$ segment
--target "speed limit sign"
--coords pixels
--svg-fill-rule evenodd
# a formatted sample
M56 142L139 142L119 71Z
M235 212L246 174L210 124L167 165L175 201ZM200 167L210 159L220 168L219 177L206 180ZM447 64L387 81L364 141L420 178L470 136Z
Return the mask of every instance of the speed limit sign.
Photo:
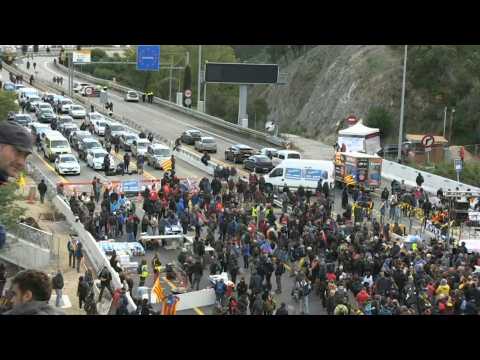
M192 104L192 100L190 98L186 98L185 101L184 101L187 106L190 106Z
M190 98L192 95L192 91L190 89L186 89L184 93L185 97ZM187 105L189 105L188 103Z

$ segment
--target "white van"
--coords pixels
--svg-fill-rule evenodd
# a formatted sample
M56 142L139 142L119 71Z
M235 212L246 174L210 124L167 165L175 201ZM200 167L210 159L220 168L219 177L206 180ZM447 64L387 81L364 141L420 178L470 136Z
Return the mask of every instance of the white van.
M265 180L266 186L274 190L278 189L280 190L286 184L291 190L296 189L301 185L306 189L316 189L319 180L328 181L330 188L334 188L335 180L334 165L332 161L320 160L286 159L274 168L269 174L264 176Z
M44 155L50 162L54 161L57 155L62 154L71 154L71 150L70 145L68 141L60 132L56 131L50 131L46 132L42 138L42 148Z
M272 162L274 166L280 165L279 164L283 161L289 159L301 159L301 155L299 152L291 150L278 150L276 154L272 159Z

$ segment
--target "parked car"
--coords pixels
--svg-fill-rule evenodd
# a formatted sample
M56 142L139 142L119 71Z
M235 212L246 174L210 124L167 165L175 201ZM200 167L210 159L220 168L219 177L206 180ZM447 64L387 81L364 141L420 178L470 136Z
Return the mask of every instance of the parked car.
M124 133L119 137L120 143L120 147L123 149L127 151L130 151L134 141L136 141L139 139L138 135L137 135L133 133Z
M200 140L201 138L201 132L197 130L187 130L183 132L180 139L181 139L181 142L190 145L194 145L196 141Z
M127 91L125 95L125 101L130 102L138 102L139 100L139 96L137 92L133 91Z
M125 126L119 123L113 122L108 122L105 128L105 136L106 140L112 141L113 138L118 137L122 135L127 131Z
M139 154L144 155L146 154L148 146L150 144L149 140L140 138L138 140L134 141L131 147L132 156L136 158Z
M195 150L202 152L206 151L216 153L217 151L217 147L216 140L212 137L201 137L201 139L196 141L194 146Z
M278 150L274 148L262 148L259 153L261 155L263 155L269 157L269 158L278 157Z
M94 127L94 133L99 136L104 136L106 127L108 125L108 121L103 119L99 120L97 119L96 121L95 119L93 123Z
M76 93L80 92L81 91L83 87L88 86L92 85L91 84L83 82L79 83L74 83L73 91Z
M248 158L253 155L254 155L254 149L246 145L242 144L237 144L227 148L225 151L225 160L234 162L235 163L241 163Z
M58 131L60 131L61 125L64 124L68 123L72 123L74 122L72 117L68 115L60 115L58 116L52 120L51 125L57 128Z
M52 107L49 103L43 102L36 105L35 110L35 114L38 116L42 111L47 110L51 110L53 113L53 109Z
M161 144L156 143L148 145L147 151L145 155L146 163L156 169L162 169L161 163L171 158L171 152L170 148Z
M77 150L78 150L79 141L86 138L92 138L92 134L88 131L87 131L77 130L79 131L74 131L70 134L69 141L72 147L73 148Z
M61 154L56 158L55 163L55 169L58 174L63 175L80 175L81 169L80 165L78 161L73 154Z
M74 104L70 106L69 113L70 116L75 119L82 119L86 117L86 112L84 107L80 105L76 105Z
M261 173L269 173L274 167L272 162L270 158L264 155L255 155L250 157L244 161L244 168L251 171Z
M87 165L95 170L99 170L103 169L103 164L105 156L108 153L102 148L96 148L88 151L87 158ZM116 166L115 165L114 160L112 155L109 155L110 159L110 170L114 170Z
M59 112L63 114L68 114L71 106L74 104L72 100L64 97L60 99L59 100L57 104L57 112Z
M40 112L37 116L38 121L42 123L51 123L56 117L55 113L51 109L47 109L45 110Z
M87 159L88 152L91 150L96 149L103 149L102 145L97 140L92 137L86 137L78 141L78 150L79 158L85 160Z
M20 125L24 126L28 126L29 124L33 122L32 118L29 114L21 113L17 113L19 114L14 114L14 116L12 120L13 121Z
M105 117L101 114L97 112L90 112L86 114L86 118L85 118L87 126L88 125L95 124L93 123L97 120L103 120L104 118Z
M66 123L65 125L64 123L62 134L68 139L70 135L73 131L75 131L79 130L78 125L74 123Z

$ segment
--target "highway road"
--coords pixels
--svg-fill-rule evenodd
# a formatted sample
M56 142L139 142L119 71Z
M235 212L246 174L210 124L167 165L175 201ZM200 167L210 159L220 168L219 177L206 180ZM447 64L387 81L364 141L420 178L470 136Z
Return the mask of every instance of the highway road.
M109 100L113 102L113 109L114 114L126 117L149 129L156 132L169 139L174 140L180 136L182 132L188 129L198 129L206 136L213 136L217 141L217 146L218 150L217 154L212 154L212 159L224 161L224 149L234 144L242 143L257 149L264 147L272 147L271 144L253 139L247 139L241 135L232 133L219 127L215 127L200 120L191 117L159 106L154 104L142 103L128 103L124 101L123 95L109 88L108 93ZM35 76L45 81L52 82L53 76L64 76L63 86L67 94L67 74L54 66L52 57L39 57L35 58L38 72ZM19 60L17 64L22 69L26 71L26 66L24 60ZM99 98L90 98L97 106L102 107ZM83 82L85 81L77 78L76 77L74 81ZM32 67L29 72L32 73ZM233 165L229 162L229 166Z

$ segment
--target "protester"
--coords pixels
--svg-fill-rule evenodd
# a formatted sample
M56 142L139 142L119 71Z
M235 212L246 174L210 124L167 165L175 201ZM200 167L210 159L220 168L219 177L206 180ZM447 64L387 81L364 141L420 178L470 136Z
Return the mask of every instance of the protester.
M47 187L43 178L39 184L38 184L37 188L39 192L40 196L40 201L42 205L44 202L45 195L47 191Z
M62 290L64 286L64 281L63 276L60 270L56 273L56 274L52 279L52 288L55 290L56 294L56 307L60 307L62 299Z

